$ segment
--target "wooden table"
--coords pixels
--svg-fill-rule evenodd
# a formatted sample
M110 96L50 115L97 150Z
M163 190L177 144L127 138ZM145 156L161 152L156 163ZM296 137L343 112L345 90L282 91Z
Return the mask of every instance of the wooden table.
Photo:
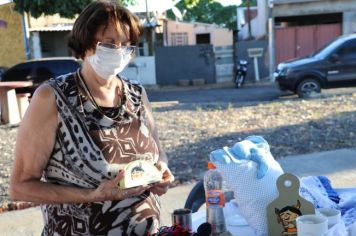
M0 82L0 107L1 123L17 124L20 123L21 119L21 111L20 111L15 90L16 88L20 88L29 87L33 85L33 83L28 81L18 81L14 82Z

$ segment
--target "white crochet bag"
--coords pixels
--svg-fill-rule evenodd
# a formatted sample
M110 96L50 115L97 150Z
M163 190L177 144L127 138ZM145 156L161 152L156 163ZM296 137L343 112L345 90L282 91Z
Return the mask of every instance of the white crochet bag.
M277 178L283 173L281 166L274 159L270 152L269 146L266 140L259 136L251 136L236 144L231 148L223 147L225 148L211 152L210 156L210 160L215 164L225 180L229 188L233 190L235 199L241 212L251 227L256 230L256 235L267 235L268 230L267 225L267 219L266 206L278 196L278 191L276 185Z

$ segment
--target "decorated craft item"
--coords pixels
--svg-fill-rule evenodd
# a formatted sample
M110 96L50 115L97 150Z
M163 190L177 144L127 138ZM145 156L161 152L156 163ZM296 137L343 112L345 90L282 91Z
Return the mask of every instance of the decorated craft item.
M119 187L123 189L125 189L139 186L147 184L150 184L158 182L162 179L162 175L156 167L150 162L142 160L137 160L129 163L124 167L125 174L123 179L119 182Z
M296 219L298 216L315 213L315 209L313 204L303 198L299 194L299 188L300 184L299 180L296 176L289 173L285 173L278 178L277 183L277 187L279 192L279 196L273 201L269 204L267 208L268 230L268 236L282 236L286 235L291 236L297 236L297 230Z

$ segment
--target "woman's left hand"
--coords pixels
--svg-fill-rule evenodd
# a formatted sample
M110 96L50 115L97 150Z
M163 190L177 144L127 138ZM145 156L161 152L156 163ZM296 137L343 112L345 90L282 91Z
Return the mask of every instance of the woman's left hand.
M158 162L157 162L156 166L161 173L162 173L162 180L158 183L153 184L153 185L150 189L151 192L160 196L166 193L173 182L174 181L174 177L170 170L165 162L160 161Z

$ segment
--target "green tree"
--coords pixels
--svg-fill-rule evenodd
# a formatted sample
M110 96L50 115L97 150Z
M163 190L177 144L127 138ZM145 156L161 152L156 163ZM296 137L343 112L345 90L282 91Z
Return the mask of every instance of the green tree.
M213 0L186 0L179 2L176 6L181 12L185 12L183 19L185 21L192 22L213 23L232 29L236 29L236 6L233 5L224 7L220 3ZM175 19L175 16L171 10L167 12L167 18Z
M249 1L249 5L252 6L257 6L257 0L242 0L242 4L239 6L244 7L246 7L248 4Z
M15 5L14 9L22 14L25 12L36 18L42 15L42 14L47 15L52 15L58 13L63 17L72 18L77 14L81 12L86 5L94 0L14 0ZM131 4L136 0L117 0L125 5Z

